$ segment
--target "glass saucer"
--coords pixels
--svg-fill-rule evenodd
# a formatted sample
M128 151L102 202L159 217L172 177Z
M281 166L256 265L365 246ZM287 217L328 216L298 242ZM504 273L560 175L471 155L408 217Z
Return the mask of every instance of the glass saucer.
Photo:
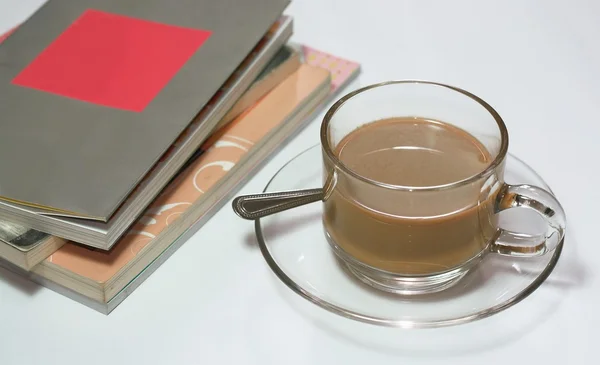
M354 320L391 327L412 328L438 327L464 323L487 317L510 307L524 299L538 288L553 270L560 256L564 242L553 252L540 257L530 258L509 257L492 254L486 256L481 263L454 286L441 292L417 296L405 296L380 291L363 283L350 274L338 260L327 242L322 225L322 203L313 203L256 220L255 227L260 249L269 266L281 281L297 294L323 309ZM278 171L265 188L265 192L315 188L322 187L321 148L316 145L296 156ZM541 234L547 226L536 213L523 209L512 209L500 213L500 226L504 228L528 234ZM539 175L521 160L509 154L506 161L505 181L510 184L533 184L551 191Z

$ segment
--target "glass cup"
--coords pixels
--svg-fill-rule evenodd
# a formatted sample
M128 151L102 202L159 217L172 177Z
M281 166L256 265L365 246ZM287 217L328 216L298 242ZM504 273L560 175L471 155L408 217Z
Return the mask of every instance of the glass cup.
M482 99L462 89L434 82L414 81L391 81L364 87L344 96L329 109L323 120L320 133L323 169L323 188L238 196L233 202L233 209L241 217L252 220L309 203L321 201L323 205L323 225L326 238L337 257L348 270L364 283L384 291L408 295L437 292L455 284L488 254L534 257L553 251L562 240L565 232L565 214L560 204L552 194L539 187L528 185L510 185L503 182L509 137L505 124L497 112ZM372 122L395 117L414 118L442 122L469 134L486 150L490 162L480 171L470 177L436 186L402 186L383 183L358 174L346 166L338 157L336 150L341 141L353 131ZM509 231L498 226L499 213L510 208L525 208L537 212L547 223L546 232L535 235Z
M362 281L381 290L403 294L420 294L440 291L456 283L488 253L528 257L538 256L554 250L564 236L565 216L562 207L552 194L538 187L526 185L509 185L504 182L504 172L509 136L503 120L491 106L475 95L455 87L432 82L410 81L395 81L368 86L348 94L332 106L325 116L320 134L324 167L324 183L327 188L324 197L323 223L326 237L335 253L351 272ZM372 180L351 170L340 161L335 148L351 132L368 123L393 117L418 118L444 122L469 133L489 152L491 161L485 169L470 177L438 186L417 187L392 185ZM531 235L508 231L498 227L498 213L509 208L527 208L538 212L547 222L547 231L541 235Z

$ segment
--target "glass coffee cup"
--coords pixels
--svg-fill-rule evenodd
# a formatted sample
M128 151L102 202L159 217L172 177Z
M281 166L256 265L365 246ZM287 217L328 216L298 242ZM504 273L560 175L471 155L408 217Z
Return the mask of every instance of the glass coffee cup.
M450 287L463 277L488 254L496 254L529 257L542 255L554 250L565 234L565 215L560 204L552 194L538 187L526 185L509 185L504 182L504 170L508 148L508 132L499 114L482 99L462 89L438 83L418 81L394 81L367 86L344 96L329 109L322 122L320 135L324 169L324 188L319 189L261 194L239 197L234 200L234 210L243 218L254 219L315 201L322 201L324 232L331 247L341 262L361 281L378 289L406 295L431 293ZM469 136L484 150L488 162L469 176L435 185L409 185L393 184L362 175L340 159L340 144L352 133L375 122L392 118L411 118L415 120L414 128L418 133L422 120L439 122ZM533 209L545 219L548 228L544 234L530 235L504 230L498 226L498 213L509 208ZM424 167L405 171L414 174L436 174ZM467 156L463 154L449 160L459 166ZM402 148L429 148L408 143Z

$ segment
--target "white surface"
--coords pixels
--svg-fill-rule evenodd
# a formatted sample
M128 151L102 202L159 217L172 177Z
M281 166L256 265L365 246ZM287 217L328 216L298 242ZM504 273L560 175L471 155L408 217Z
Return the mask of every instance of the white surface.
M2 270L0 274L0 364L58 363L63 364L366 364L597 364L599 357L591 337L600 333L600 287L597 276L600 270L600 247L596 236L599 196L597 186L600 152L600 41L600 1L508 1L296 0L288 11L296 20L295 40L363 63L363 73L355 87L389 79L418 78L450 83L475 93L493 105L505 119L511 135L510 151L537 169L562 201L569 219L566 249L556 271L536 293L510 310L477 323L444 329L399 333L355 323L319 311L282 288L267 267L253 243L253 225L236 217L228 205L220 212L108 317ZM272 174L291 157L317 141L319 119L314 122L269 163L240 193L261 191ZM0 0L0 32L20 22L41 3L37 0ZM550 303L544 300L558 292L562 300Z

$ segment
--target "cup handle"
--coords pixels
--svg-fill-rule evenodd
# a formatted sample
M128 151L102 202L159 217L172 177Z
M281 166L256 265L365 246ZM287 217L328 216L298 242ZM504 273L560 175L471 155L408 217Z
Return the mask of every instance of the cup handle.
M492 252L504 255L526 257L540 256L555 249L564 237L566 226L566 218L562 206L552 194L541 188L529 185L512 185L504 184L499 193L496 202L496 213L513 208L524 208L534 210L544 218L548 227L545 233L534 235L513 232L500 228L490 247Z

